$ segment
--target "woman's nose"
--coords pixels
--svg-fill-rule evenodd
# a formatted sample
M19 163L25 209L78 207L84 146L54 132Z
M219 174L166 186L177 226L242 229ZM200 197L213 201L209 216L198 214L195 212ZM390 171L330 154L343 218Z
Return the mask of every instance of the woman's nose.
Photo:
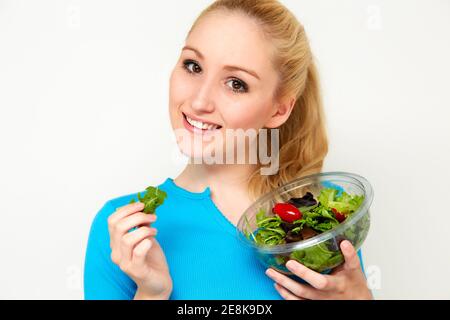
M195 92L193 97L192 104L192 109L199 112L211 112L214 110L213 91L213 85L211 81L205 81L197 88L197 92Z

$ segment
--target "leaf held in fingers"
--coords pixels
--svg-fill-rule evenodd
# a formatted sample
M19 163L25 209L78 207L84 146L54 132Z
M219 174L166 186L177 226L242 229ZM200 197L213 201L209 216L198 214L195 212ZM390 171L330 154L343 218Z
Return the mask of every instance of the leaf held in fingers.
M140 202L144 203L144 207L143 212L148 214L149 213L155 213L156 208L163 204L163 203L167 196L166 192L165 192L157 187L150 186L146 188L146 193L142 197L140 193L137 194L139 201ZM131 199L129 204L137 202L134 200L136 199Z

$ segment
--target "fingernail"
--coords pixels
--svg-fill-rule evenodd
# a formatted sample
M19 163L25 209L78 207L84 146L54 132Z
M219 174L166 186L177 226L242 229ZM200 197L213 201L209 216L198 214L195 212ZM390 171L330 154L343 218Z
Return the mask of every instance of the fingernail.
M286 267L290 269L294 267L295 265L295 263L291 260L290 260L286 263Z
M342 245L344 248L345 249L349 249L350 247L350 242L348 240L344 240L342 244Z

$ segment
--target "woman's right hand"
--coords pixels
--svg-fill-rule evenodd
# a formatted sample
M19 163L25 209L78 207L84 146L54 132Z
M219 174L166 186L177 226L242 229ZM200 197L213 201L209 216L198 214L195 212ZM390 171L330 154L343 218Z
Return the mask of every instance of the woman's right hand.
M172 281L165 256L159 244L155 238L157 230L150 225L156 220L156 215L143 213L144 204L140 202L136 202L119 208L108 218L108 228L110 236L111 256L112 261L119 266L121 270L131 277L138 287L136 292L135 299L168 299L172 291ZM134 227L138 228L128 233L128 231Z

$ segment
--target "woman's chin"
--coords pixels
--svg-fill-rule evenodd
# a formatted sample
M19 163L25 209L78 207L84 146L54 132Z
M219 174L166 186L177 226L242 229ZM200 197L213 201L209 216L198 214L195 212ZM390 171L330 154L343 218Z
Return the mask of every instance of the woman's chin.
M209 163L215 159L214 145L209 144L211 145L205 145L194 147L183 145L178 145L180 152L186 157L191 159L191 161L195 161L195 163Z

